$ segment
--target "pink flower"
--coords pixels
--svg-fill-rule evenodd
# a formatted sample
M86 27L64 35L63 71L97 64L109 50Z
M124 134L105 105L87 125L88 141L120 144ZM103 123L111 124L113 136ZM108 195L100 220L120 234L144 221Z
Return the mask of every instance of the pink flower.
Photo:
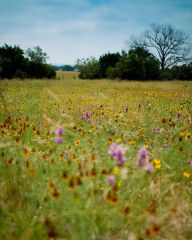
M70 154L67 152L66 151L65 156L68 160L70 158Z
M59 143L63 143L63 138L61 137L56 137L55 140L55 142L61 144Z
M142 147L139 151L137 156L136 165L139 167L143 167L147 165L148 163L149 165L147 154L147 149L144 147Z
M146 168L144 168L147 173L152 173L153 171L153 165L148 163L145 167Z
M57 130L55 131L56 135L61 136L63 135L63 127L62 126L58 126Z
M123 166L125 163L125 159L126 161L125 155L124 157L125 152L121 146L116 143L112 143L111 145L108 153L115 158L116 164L116 165L121 166Z
M121 166L123 166L125 163L126 158L125 157L123 154L123 152L119 150L119 151L114 154L114 157L116 161L116 165Z
M190 160L189 158L187 161L188 164L191 164L192 162L191 158Z
M115 179L114 175L111 175L107 177L107 181L110 186L111 184L111 186L115 184Z
M169 146L170 145L166 143L162 146L165 148L168 148Z

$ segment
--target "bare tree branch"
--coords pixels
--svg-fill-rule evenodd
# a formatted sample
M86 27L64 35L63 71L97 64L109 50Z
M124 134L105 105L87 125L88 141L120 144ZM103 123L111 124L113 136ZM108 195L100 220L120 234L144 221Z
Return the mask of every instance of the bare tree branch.
M147 48L151 48L155 50L157 54L157 57L160 62L161 66L162 71L163 70L167 67L169 67L179 63L183 63L183 62L187 63L191 61L192 61L192 51L191 40L189 36L182 31L176 29L171 25L167 24L163 25L152 24L150 29L145 31L143 35L143 39L137 40L139 39L132 39L132 47L141 46L141 45L146 47Z

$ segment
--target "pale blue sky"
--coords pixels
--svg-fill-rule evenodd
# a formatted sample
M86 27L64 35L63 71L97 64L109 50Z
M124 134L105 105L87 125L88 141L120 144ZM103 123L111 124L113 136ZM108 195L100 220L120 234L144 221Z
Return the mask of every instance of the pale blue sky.
M184 30L187 34L192 34L192 0L105 0L12 0L0 0L0 46L6 43L10 45L18 45L23 49L31 48L38 45L50 56L48 63L59 64L74 64L77 58L86 58L92 56L98 57L107 52L116 52L126 48L126 41L132 35L140 35L145 30L149 28L151 23L169 23L179 29Z

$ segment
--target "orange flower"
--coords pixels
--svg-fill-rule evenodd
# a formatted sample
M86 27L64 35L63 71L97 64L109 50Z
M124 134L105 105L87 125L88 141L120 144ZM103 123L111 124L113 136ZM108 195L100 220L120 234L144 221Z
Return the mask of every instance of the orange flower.
M190 176L190 173L188 172L184 172L183 175L187 178L191 177Z
M24 149L22 153L23 156L29 156L30 154L30 152L26 149Z
M77 147L80 143L80 140L76 140L75 144Z

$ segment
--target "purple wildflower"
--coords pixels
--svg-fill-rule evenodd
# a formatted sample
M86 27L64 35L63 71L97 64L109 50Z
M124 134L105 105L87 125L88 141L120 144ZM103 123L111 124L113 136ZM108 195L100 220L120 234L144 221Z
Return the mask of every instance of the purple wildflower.
M63 143L63 138L61 137L56 137L55 140L55 142L61 144L59 143Z
M154 128L153 129L153 133L158 134L159 134L159 127L158 129Z
M125 155L124 157L125 152L122 148L121 146L116 143L112 143L111 145L108 153L115 158L116 162L116 165L121 166L123 166L125 163L125 159L126 161Z
M118 152L120 149L118 144L114 142L114 144L113 142L110 146L109 152L108 153L112 156L114 157L117 151Z
M70 158L70 154L67 152L66 151L65 156L68 160Z
M179 120L181 116L181 114L179 112L176 116L176 120Z
M125 112L128 113L128 107L126 107Z
M192 162L191 158L190 160L189 158L187 161L188 164L191 164Z
M111 175L107 177L107 181L110 186L111 184L111 186L115 184L115 179L114 175Z
M40 124L40 122L36 122L36 126L39 126Z
M139 103L138 106L138 108L141 108L141 103Z
M63 135L63 127L62 126L58 126L57 130L55 131L56 135L61 136Z
M170 145L166 143L162 146L165 148L168 148L169 146Z
M82 116L81 119L89 119L89 112L87 111L86 110L85 115Z
M153 165L148 163L145 167L146 168L144 168L147 173L152 173L153 171Z
M147 149L144 147L143 147L139 150L136 162L136 165L139 167L143 167L147 165L148 163L149 165L147 154Z
M125 157L123 154L123 152L119 150L119 151L114 154L114 157L116 161L116 165L121 166L123 166L125 163L126 158Z

